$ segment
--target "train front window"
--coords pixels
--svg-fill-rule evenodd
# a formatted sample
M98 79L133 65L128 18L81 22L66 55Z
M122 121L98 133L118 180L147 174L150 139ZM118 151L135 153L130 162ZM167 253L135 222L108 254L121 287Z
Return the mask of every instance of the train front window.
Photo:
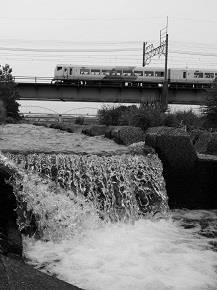
M155 73L155 77L163 77L164 76L164 72L160 71L156 71Z
M203 78L203 73L201 72L194 72L194 78Z
M134 71L135 76L143 76L143 71Z
M145 76L152 77L150 76L154 76L154 72L152 71L145 71Z
M214 78L214 73L205 73L205 78Z
M62 66L57 66L57 71L58 71L62 70Z

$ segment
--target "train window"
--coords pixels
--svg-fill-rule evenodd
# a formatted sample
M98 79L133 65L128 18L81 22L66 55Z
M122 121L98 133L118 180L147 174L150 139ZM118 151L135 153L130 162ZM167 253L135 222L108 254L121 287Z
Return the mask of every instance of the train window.
M215 73L215 77L217 77L217 73Z
M80 69L80 74L83 75L88 75L90 73L89 69Z
M195 72L194 74L194 78L203 78L203 73L201 72Z
M164 77L164 72L160 71L156 71L155 74L156 77Z
M130 70L123 70L123 76L132 76L132 71Z
M134 71L135 76L143 76L143 71Z
M145 76L154 76L154 72L152 71L145 71L144 75L145 73Z
M214 73L205 73L205 78L214 78Z
M72 75L72 68L70 68L70 75Z
M102 70L102 74L104 75L108 75L107 76L111 74L111 70Z
M57 71L58 71L62 70L62 66L57 66Z
M122 71L120 70L112 70L111 73L112 76L121 76L122 75Z
M98 69L91 69L91 74L94 75L100 75L100 70Z
M186 72L183 72L183 78L186 78L187 74Z

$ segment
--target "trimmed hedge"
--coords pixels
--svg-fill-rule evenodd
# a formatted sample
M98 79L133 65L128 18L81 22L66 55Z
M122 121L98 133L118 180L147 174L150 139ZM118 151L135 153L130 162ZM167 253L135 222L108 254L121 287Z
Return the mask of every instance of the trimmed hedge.
M207 153L213 154L217 154L217 133L212 133L211 136L210 140L208 144L207 151Z
M155 127L153 128L149 128L146 132L146 144L151 146L155 148L161 159L165 165L171 169L178 170L190 170L194 167L197 160L197 155L192 143L191 144L190 135L181 128L161 127Z
M145 141L145 135L141 128L128 126L111 126L106 129L105 136L106 137L113 139L114 139L115 142L119 144L129 145L137 142L144 141Z
M105 135L106 130L106 126L104 125L91 125L93 126L89 126L82 130L82 133L90 136L96 136Z

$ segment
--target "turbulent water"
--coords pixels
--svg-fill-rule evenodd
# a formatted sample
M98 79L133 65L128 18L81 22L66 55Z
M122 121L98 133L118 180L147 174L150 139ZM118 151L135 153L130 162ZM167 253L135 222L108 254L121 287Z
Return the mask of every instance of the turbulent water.
M30 262L39 269L85 289L97 290L101 289L128 290L167 290L171 289L194 290L216 289L217 283L217 254L215 246L217 242L216 236L217 232L216 223L217 211L192 211L185 210L173 212L171 218L154 221L143 219L137 221L133 224L118 223L114 224L103 224L91 229L86 229L73 239L64 239L57 243L53 241L46 242L29 239L25 239L25 253Z
M40 270L87 290L111 289L116 290L174 290L213 290L217 288L217 210L208 211L178 210L168 212L167 199L164 182L162 176L162 168L156 156L148 157L126 155L111 157L87 156L76 156L32 155L26 156L9 154L8 157L14 161L24 173L13 183L18 202L19 225L31 236L24 235L24 251L26 260Z

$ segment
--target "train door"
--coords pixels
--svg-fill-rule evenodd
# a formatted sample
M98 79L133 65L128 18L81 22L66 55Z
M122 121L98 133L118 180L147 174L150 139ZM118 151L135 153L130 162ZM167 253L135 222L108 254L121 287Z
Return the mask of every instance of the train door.
M187 78L187 72L185 71L183 71L183 76L182 76L185 81Z
M65 66L64 68L63 75L64 79L68 79L68 70Z

